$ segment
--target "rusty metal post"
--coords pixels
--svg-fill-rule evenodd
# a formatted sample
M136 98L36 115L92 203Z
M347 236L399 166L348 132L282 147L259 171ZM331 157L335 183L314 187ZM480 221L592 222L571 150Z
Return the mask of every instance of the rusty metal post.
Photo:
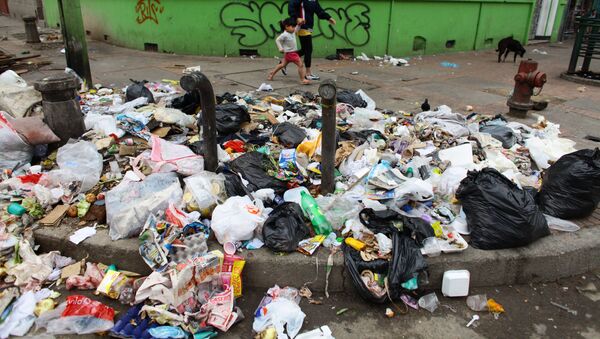
M321 84L318 91L321 97L322 115L322 150L321 173L322 178L321 187L321 194L327 194L335 192L335 155L337 146L336 139L336 111L337 87L333 81L327 80Z
M194 72L183 76L180 80L181 87L188 92L197 91L201 99L202 117L198 124L202 129L204 165L205 170L215 172L219 164L218 157L216 135L216 105L214 91L209 79L202 72Z
M38 31L37 26L37 18L35 17L23 17L24 24L25 26L26 42L29 43L38 43L42 42L40 40Z
M83 135L86 130L83 116L77 98L77 90L79 87L79 80L70 74L60 74L62 75L44 78L34 83L34 88L42 93L42 104L45 121L51 129L61 140L59 144L54 146L60 146L66 144L70 138L77 139Z

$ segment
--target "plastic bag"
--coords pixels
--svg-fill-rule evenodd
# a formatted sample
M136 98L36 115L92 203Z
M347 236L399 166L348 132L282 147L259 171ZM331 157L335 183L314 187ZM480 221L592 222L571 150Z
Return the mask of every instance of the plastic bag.
M110 330L114 325L114 310L111 308L97 301L92 300L82 295L72 295L67 297L65 308L58 319L50 320L47 324L47 333L52 334L87 334L104 332Z
M497 125L489 124L485 124L480 127L479 131L483 133L487 133L491 135L496 139L502 142L502 147L508 149L512 147L517 141L517 137L512 129L506 126Z
M0 85L7 85L20 87L24 88L27 87L27 82L15 72L11 70L6 70L6 71L0 74Z
M203 157L195 154L189 147L173 143L160 138L155 135L151 135L151 141L152 149L149 153L146 151L136 158L133 163L134 170L138 176L143 178L145 176L141 172L137 171L137 164L143 160L151 167L154 173L158 173L171 172L175 171L185 176L197 174L203 170L204 162Z
M261 200L257 200L253 203L248 196L235 196L228 199L222 204L217 206L214 210L212 216L211 228L214 232L216 237L220 244L239 241L248 240L252 239L255 229L265 221L267 217Z
M193 176L185 178L184 181L187 189L191 192L198 207L203 216L209 216L218 203L226 200L225 175L206 171L201 171L201 172Z
M247 109L243 106L231 103L226 104L216 105L216 123L217 131L222 135L226 135L235 133L239 131L243 123L252 121L248 113Z
M578 225L573 222L561 219L548 215L544 214L546 215L544 215L547 221L548 225L549 228L552 229L565 232L575 232L579 230L580 228Z
M359 89L355 94L359 95L367 104L365 108L366 108L370 110L374 110L376 109L376 105L375 101L368 96L362 89Z
M461 202L467 218L467 223L471 231L471 242L474 247L485 250L494 249L513 248L527 245L540 238L550 234L546 220L536 204L532 196L527 192L518 188L517 185L492 168L485 168L480 171L469 171L466 178L462 181L456 195Z
M191 92L187 92L182 96L174 98L171 102L170 107L178 109L187 114L195 114L201 104L201 100L199 95L197 91L193 91Z
M56 161L60 169L68 171L81 182L81 192L86 192L92 188L98 183L103 167L103 157L97 150L96 146L92 143L87 141L72 142L72 140L58 150Z
M300 307L295 302L282 298L278 298L260 309L260 315L255 318L253 325L253 330L257 332L261 332L271 326L275 327L278 335L278 339L294 338L299 332L303 324L304 319L306 315L302 311Z
M575 143L574 141L568 139L555 137L551 138L541 139L537 137L533 137L525 140L525 145L529 150L531 157L535 162L539 169L545 169L549 167L551 162L557 161L561 157L566 154L571 153L576 151L574 147Z
M129 102L141 97L144 97L148 99L148 103L155 103L154 97L152 93L144 84L148 82L144 80L142 81L138 81L130 79L134 83L128 86L126 90L126 102Z
M577 151L563 156L544 173L542 184L537 200L541 210L546 214L563 219L583 218L592 214L600 201L600 149L596 148L595 150L587 149Z
M39 145L55 143L60 141L60 139L40 117L26 117L12 120L11 123L12 127L17 131L24 141L30 145Z
M0 112L0 169L9 168L7 169L12 169L19 164L24 165L31 161L33 154L33 148L23 140L12 126L7 119L7 114L4 112Z
M286 202L276 207L269 215L263 226L263 241L267 247L276 252L293 252L297 250L299 241L308 238L310 234L303 217L302 210L299 205L293 202Z
M158 121L168 124L174 124L179 126L183 128L194 128L196 124L196 121L193 116L184 113L178 109L172 108L168 108L160 107L155 110L154 114L154 118Z
M337 101L341 103L345 103L350 105L356 108L359 107L365 108L368 104L360 95L346 90L341 90L343 91L338 91L337 96Z
M286 148L296 148L299 144L303 142L307 135L305 131L301 128L296 125L286 122L275 125L272 133L274 137L277 137L279 144L283 145Z
M183 192L176 174L174 173L158 173L148 176L145 180L138 182L133 182L125 180L108 192L106 194L106 202L107 222L110 227L109 234L112 240L116 240L136 236L139 234L146 221L148 215L163 211L168 207L170 202L178 203L182 198Z
M326 218L331 223L333 230L338 230L342 228L347 220L355 217L361 211L361 205L354 200L346 196L337 196L327 197L319 196L316 200Z
M281 195L288 189L286 183L268 175L267 170L269 167L273 168L273 165L269 161L268 156L260 152L253 151L244 154L229 163L231 170L241 174L243 178L249 182L247 186L251 192L268 187L274 189L275 193Z

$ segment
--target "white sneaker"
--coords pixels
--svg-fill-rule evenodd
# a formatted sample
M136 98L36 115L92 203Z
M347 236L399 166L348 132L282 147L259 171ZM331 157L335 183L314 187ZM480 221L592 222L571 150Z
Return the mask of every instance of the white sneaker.
M311 75L307 75L305 78L308 80L320 80L320 77L313 74L309 74Z

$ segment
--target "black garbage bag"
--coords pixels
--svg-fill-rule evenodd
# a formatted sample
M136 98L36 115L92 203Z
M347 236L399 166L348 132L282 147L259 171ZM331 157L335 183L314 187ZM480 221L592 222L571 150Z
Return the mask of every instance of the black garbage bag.
M368 262L363 261L358 251L344 244L343 249L345 262L345 266L359 295L366 300L375 303L383 303L390 299L394 300L398 300L403 292L402 283L413 278L415 274L425 270L428 268L426 260L424 259L416 242L407 235L396 230L392 230L392 240L393 244L391 261L381 260L381 259ZM388 280L388 294L381 296L373 294L367 287L361 277L361 274L365 271L370 271L374 273L385 274Z
M237 104L227 103L227 104L216 105L216 125L218 133L223 135L236 133L241 130L241 125L246 122L250 122L251 120L250 116L246 108Z
M280 144L287 148L296 148L307 136L304 130L298 126L287 122L282 123L278 124L273 127L273 136L277 137Z
M400 228L402 229L402 233L413 239L415 239L417 244L422 247L424 239L435 236L433 228L424 220L420 218L413 218L402 215L392 210L376 211L370 208L364 208L359 214L359 218L362 224L375 233L382 233L389 237L396 230Z
M393 235L393 254L388 277L388 284L390 296L393 300L399 299L403 290L401 284L409 280L414 277L414 274L427 269L428 267L427 263L424 257L422 256L419 245L411 238L404 234L397 233Z
M216 100L217 104L221 104L225 102L234 103L237 101L237 96L228 92L225 92L225 93L219 96L216 96Z
M343 140L359 141L358 142L362 143L366 142L369 137L374 134L376 135L383 140L387 140L387 139L380 131L374 130L363 130L361 131L346 131L340 134L340 138Z
M341 103L345 103L350 105L354 107L359 107L363 108L367 107L367 102L363 100L361 96L358 94L354 94L356 93L346 90L342 90L337 92L337 101Z
M502 147L508 149L512 147L517 141L517 137L512 129L506 126L490 124L481 124L479 131L483 133L488 133L494 138L502 142Z
M148 98L148 103L155 103L155 101L152 93L149 89L145 87L146 80L141 81L137 81L132 79L129 80L133 83L127 87L126 92L126 102L132 101L140 97L144 97Z
M228 197L237 196L243 196L247 195L240 177L235 173L227 170L222 172L225 177L225 190Z
M461 201L471 233L471 244L476 248L486 250L518 247L527 245L540 238L550 234L545 217L536 204L532 196L527 191L519 189L517 185L493 168L485 168L480 171L469 171L466 178L462 180L456 194L457 198Z
M188 92L181 96L174 98L171 102L169 107L178 109L187 114L196 114L198 109L200 108L201 103L201 99L199 94L196 90L192 92Z
M547 169L543 176L542 185L537 198L538 205L544 213L563 219L583 218L592 214L600 202L600 149L596 148L595 150L589 149L580 150L563 156Z
M230 169L234 172L241 174L246 181L250 182L247 186L252 192L264 188L273 188L276 194L283 194L287 189L286 183L275 178L269 175L266 171L270 168L274 169L267 156L260 152L253 151L244 154L229 163Z
M302 115L306 115L310 109L310 108L305 105L301 103L297 102L289 103L291 102L286 101L283 106L285 111L289 111Z
M359 263L364 262L361 258L359 252L351 247L344 244L343 248L345 264L345 268L351 279L355 289L360 296L362 298L367 301L378 304L384 303L388 300L388 296L384 295L380 297L373 294L366 286L361 277L361 273L366 269L359 269ZM379 273L384 274L387 270Z
M291 202L286 202L274 208L263 225L263 239L266 246L276 252L293 252L297 250L300 241L309 237L310 232L306 225L301 208L297 203Z

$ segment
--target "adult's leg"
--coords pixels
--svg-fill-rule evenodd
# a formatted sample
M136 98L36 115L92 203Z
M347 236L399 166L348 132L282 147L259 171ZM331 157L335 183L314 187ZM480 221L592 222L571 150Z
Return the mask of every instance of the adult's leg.
M300 42L302 50L301 49L302 54L299 54L304 56L304 64L306 68L306 74L308 75L312 74L311 72L312 56L313 48L312 39L312 35L308 35L306 36L301 36L300 38Z

